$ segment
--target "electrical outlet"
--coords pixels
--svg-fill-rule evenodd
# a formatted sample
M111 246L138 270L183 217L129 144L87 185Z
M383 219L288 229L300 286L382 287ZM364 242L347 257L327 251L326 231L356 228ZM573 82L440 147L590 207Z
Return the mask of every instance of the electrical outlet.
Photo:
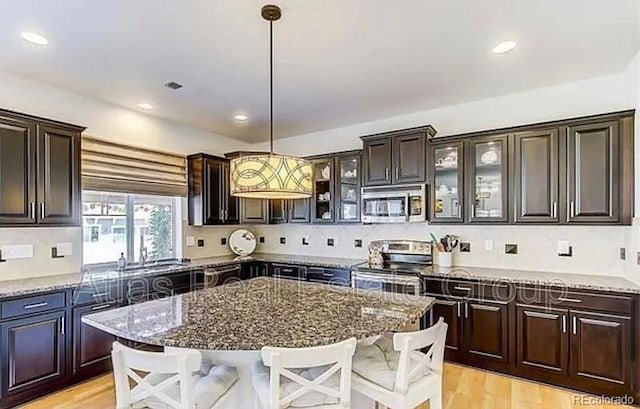
M57 243L55 247L57 255L62 257L67 256L71 256L73 253L73 248L72 243L68 242L63 242L65 243Z
M193 236L186 236L186 245L187 247L191 247L195 246L195 237Z
M361 239L355 239L354 242L354 247L358 248L362 248L362 246L363 244Z
M280 237L280 244L284 245L285 243L286 245L286 238L284 237Z
M490 251L493 250L493 240L485 240L484 243L484 247L486 251Z
M505 254L509 254L513 255L518 254L518 246L515 244L505 244Z
M567 241L558 241L557 244L557 254L560 256L571 257L572 255L572 247L571 247L569 242Z
M0 249L2 256L1 258L4 260L18 259L29 258L33 258L33 245L29 244L23 245L5 245L0 247Z
M460 245L460 252L471 252L471 244L468 242L461 242Z

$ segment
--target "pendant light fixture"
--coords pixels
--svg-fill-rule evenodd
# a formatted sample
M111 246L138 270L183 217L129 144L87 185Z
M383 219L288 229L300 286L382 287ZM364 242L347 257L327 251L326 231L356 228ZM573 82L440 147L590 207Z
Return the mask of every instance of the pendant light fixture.
M262 9L262 17L269 22L270 28L270 152L242 155L230 161L230 181L231 195L239 197L265 199L293 199L310 198L312 191L312 168L309 161L296 157L274 154L273 145L273 22L279 20L281 16L281 9L274 5L265 5Z

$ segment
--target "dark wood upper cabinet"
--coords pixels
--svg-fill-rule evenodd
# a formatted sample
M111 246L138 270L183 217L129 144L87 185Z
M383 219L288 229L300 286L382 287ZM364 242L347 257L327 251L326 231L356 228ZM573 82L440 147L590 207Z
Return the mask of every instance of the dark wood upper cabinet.
M313 171L313 187L311 201L311 221L314 223L335 223L335 193L336 175L335 162L333 157L324 157L319 159L312 159L311 163Z
M38 125L38 203L39 223L48 224L79 224L80 200L80 186L78 182L80 178L80 135L76 132L59 127L44 125Z
M347 154L343 156L338 156L335 161L336 175L335 198L335 214L336 222L341 223L358 223L361 219L361 154L358 152L354 154Z
M395 137L392 141L393 153L393 183L419 183L425 181L425 172L426 168L425 161L425 146L426 140L424 131L413 134L405 135Z
M432 144L429 146L428 163L434 164L430 173L430 198L432 196L430 214L430 223L460 223L464 222L464 144L461 142Z
M269 224L269 200L258 199L242 198L239 200L240 205L241 223L246 224Z
M555 223L559 221L559 149L558 128L540 130L517 133L514 136L514 193L513 197L514 203L514 217L516 223Z
M467 145L468 151L466 155L467 159L467 190L468 222L473 223L499 222L503 223L509 221L508 157L508 135L498 135L471 139Z
M516 310L517 366L523 371L527 372L545 374L549 373L567 376L569 363L568 313L566 309L540 307L518 304Z
M8 111L0 110L0 226L55 225L80 225L80 177L81 134L84 128Z
M618 121L608 121L567 127L568 159L567 173L568 191L568 210L567 219L570 223L575 222L619 222L620 176L620 144L619 125Z
M310 199L293 199L288 201L288 221L291 223L310 223Z
M392 142L390 138L382 138L384 139L364 140L363 151L364 160L363 162L364 178L363 182L365 186L387 185L392 183L391 175L392 159Z
M363 141L363 186L369 186L426 182L426 139L433 137L436 133L435 129L430 126L409 129L360 137Z
M631 333L634 327L630 317L579 311L571 311L571 354L570 375L586 386L595 390L610 391L614 393L624 391L631 394L632 388L632 350L635 346L630 345Z
M36 224L35 206L36 196L36 153L35 122L8 117L0 116L0 225L17 224Z
M238 198L230 196L229 165L229 159L203 154L195 154L187 157L188 163L188 179L189 183L188 206L188 216L189 224L199 226L206 225L235 224L239 223L240 211Z
M269 223L273 224L288 223L288 205L287 200L279 199L273 199L269 201Z

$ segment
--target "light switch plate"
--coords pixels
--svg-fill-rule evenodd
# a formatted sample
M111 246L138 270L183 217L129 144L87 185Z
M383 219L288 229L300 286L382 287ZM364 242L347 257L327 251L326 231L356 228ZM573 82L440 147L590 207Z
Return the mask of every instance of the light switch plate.
M2 252L2 258L5 260L18 259L29 258L33 258L33 245L29 244L23 245L5 245L0 247L0 251Z
M565 240L560 240L562 241L557 241L557 254L562 256L563 255L568 255L570 251L570 244L569 242Z
M489 251L493 250L493 240L485 240L484 242L484 246L485 250Z
M195 246L195 236L186 236L186 245L187 247L191 247Z
M56 244L57 254L59 256L71 256L73 253L73 248L72 243L68 242L63 242L65 243L58 243Z

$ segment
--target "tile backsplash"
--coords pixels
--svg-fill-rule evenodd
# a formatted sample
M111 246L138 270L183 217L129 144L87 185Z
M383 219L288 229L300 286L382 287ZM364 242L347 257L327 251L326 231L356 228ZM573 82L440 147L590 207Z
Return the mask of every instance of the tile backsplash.
M600 227L570 226L433 226L422 223L411 224L334 226L296 225L247 226L257 236L265 236L265 243L259 244L256 251L325 256L366 258L368 242L378 239L412 239L429 241L429 232L439 237L448 234L457 235L471 247L469 252L454 252L454 262L458 265L606 275L625 275L626 262L619 258L620 248L630 245L633 228L626 226L604 226ZM558 241L568 241L572 249L572 257L557 256ZM506 244L517 246L517 254L505 254ZM362 240L363 247L357 247L357 240ZM302 238L306 238L309 244L302 245ZM491 243L491 249L487 250L487 241ZM281 244L281 237L286 238L285 244Z

